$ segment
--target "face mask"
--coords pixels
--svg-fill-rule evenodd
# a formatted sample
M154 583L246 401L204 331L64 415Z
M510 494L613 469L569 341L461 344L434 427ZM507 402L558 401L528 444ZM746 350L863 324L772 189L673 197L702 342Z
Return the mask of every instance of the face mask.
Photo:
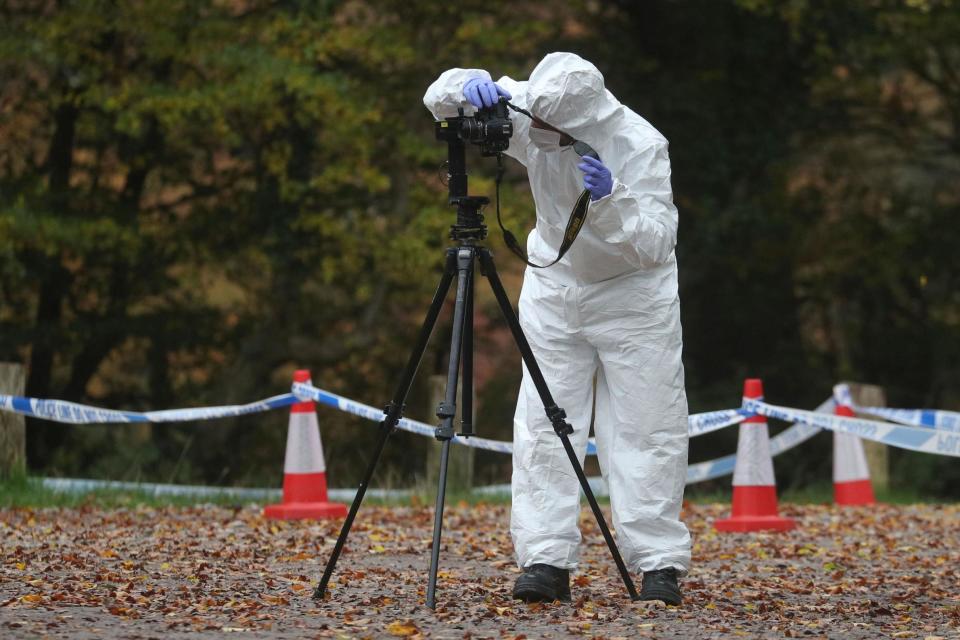
M559 133L545 129L530 127L529 132L529 136L532 143L541 150L548 152L554 152L561 149L560 144L561 136Z

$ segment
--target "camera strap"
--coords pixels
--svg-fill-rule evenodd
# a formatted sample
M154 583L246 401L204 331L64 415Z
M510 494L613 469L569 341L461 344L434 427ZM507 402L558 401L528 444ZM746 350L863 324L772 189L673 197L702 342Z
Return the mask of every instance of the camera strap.
M585 221L590 202L590 191L585 189L578 198L568 220L561 245L556 259L546 265L539 265L530 261L515 237L502 223L500 211L500 186L504 171L501 154L497 154L497 171L495 183L496 187L497 220L502 232L505 244L516 256L528 265L535 268L548 268L560 261L573 244Z

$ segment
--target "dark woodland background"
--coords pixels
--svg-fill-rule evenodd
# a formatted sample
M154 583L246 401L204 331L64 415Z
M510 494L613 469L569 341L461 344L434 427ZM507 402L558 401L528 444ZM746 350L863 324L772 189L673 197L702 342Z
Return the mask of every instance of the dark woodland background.
M738 406L744 377L762 377L770 402L811 409L843 378L884 386L890 406L960 409L960 6L949 0L711 0L623 2L229 1L8 1L0 4L0 359L29 365L28 395L140 410L246 402L287 391L294 368L309 368L317 385L379 407L388 400L436 283L452 213L437 173L446 153L420 100L426 87L443 69L463 65L523 79L547 51L573 50L597 64L615 96L652 122L670 140L675 196L681 218L679 247L687 388L692 412ZM287 414L276 412L241 419L183 425L76 427L33 421L28 424L28 461L33 474L235 485L280 485ZM483 436L507 439L521 368L488 292L478 300L478 426ZM373 424L321 407L320 418L332 486L354 485L377 432ZM955 459L892 451L892 484L939 496L960 497L960 468ZM824 433L775 462L780 487L830 482L830 436ZM409 486L422 474L428 440L402 433L394 437L378 482ZM508 225L517 230L533 226L532 202L522 169L510 161L502 202ZM692 463L734 452L735 428L691 441ZM512 296L518 295L522 271L493 232L490 241ZM470 155L471 193L493 195L494 163ZM475 482L506 481L508 457L480 453ZM449 315L421 371L444 372ZM407 414L433 422L422 375Z

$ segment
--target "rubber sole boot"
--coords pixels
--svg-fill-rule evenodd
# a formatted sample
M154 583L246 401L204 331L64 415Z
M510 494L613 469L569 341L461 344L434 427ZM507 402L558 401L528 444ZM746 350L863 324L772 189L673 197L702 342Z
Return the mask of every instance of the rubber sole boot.
M640 600L647 601L661 601L668 605L679 606L682 602L682 595L677 580L677 573L674 567L652 571L644 572Z
M513 598L529 602L551 602L555 600L567 601L571 600L569 584L569 571L544 564L534 564L524 570L523 574L517 578L513 591Z

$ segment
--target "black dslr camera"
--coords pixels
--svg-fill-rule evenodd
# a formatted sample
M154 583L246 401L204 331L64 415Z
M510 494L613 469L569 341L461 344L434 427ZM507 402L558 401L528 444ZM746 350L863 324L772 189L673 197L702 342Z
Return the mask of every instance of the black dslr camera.
M506 100L502 98L495 105L479 109L474 116L465 116L461 107L459 111L459 115L436 123L436 138L450 142L459 139L479 146L483 157L497 156L508 148L513 129L509 116Z

